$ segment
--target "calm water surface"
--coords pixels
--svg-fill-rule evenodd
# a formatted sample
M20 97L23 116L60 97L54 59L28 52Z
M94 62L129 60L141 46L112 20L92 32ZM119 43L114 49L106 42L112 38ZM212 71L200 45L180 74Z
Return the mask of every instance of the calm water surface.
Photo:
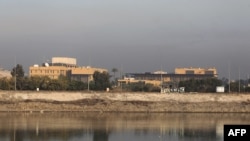
M87 113L70 113L64 113L0 113L0 140L3 141L223 141L223 124L250 124L250 114L234 113L219 114L217 113L157 113L150 114L144 113Z

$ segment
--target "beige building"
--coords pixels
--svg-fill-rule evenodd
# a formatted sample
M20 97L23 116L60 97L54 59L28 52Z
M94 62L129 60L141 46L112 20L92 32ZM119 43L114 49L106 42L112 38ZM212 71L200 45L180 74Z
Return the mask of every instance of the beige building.
M158 74L154 73L150 74L146 73L148 74L133 74L133 76L127 77L126 76L122 79L120 79L118 80L119 84L118 82L119 86L122 82L124 84L135 83L142 82L146 84L153 84L155 86L159 86L163 83L161 82L169 82L170 80L170 76L165 73L161 75L162 74Z
M204 74L215 75L213 76L217 77L217 72L216 68L195 68L192 67L188 68L175 68L175 74L198 74L196 75L201 74L206 75Z
M11 78L12 76L11 77L11 72L7 70L0 68L0 78Z
M97 68L93 68L89 66L85 67L77 67L76 64L76 59L72 58L71 58L56 57L52 58L52 63L45 63L41 66L37 65L31 66L29 69L29 75L30 77L35 76L47 76L51 78L52 79L57 79L61 76L65 76L71 79L72 80L82 81L85 82L93 80L93 75L95 71L104 72L108 72L108 70L107 69Z
M109 72L108 71L107 69L97 68L93 68L89 66L85 67L81 67L71 68L69 71L68 75L71 79L72 80L80 81L85 82L94 80L93 79L93 74L97 71L101 73L105 72Z
M29 68L29 76L47 76L53 79L58 79L60 75L64 76L67 76L67 72L71 69L69 67L61 66L42 66L34 65Z
M201 68L195 68L189 67L191 68L176 68L174 73L169 73L171 74L160 72L160 70L157 74L156 72L152 73L130 73L126 74L123 79L118 80L119 84L126 84L139 82L143 82L148 84L152 84L156 86L162 86L163 84L167 84L173 86L173 85L177 85L180 81L183 81L191 79L201 79L212 78L217 77L217 72L216 68L207 68L209 69Z
M64 65L70 67L70 66L73 67L77 65L77 61L76 58L61 57L53 57L52 60L52 64L53 66L58 65Z

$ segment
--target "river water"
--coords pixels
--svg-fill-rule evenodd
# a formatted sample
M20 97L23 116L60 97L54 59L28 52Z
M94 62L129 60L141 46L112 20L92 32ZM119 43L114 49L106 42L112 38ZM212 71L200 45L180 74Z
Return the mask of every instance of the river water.
M55 113L0 113L0 140L3 141L223 141L223 124L250 124L250 113L171 113L93 113L71 112L57 112Z

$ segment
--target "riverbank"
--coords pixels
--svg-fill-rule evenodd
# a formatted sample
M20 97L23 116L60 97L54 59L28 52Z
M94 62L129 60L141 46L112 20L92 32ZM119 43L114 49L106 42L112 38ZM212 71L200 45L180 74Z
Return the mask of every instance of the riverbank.
M82 92L22 92L4 91L0 91L0 111L3 112L61 112L65 111L76 112L141 112L250 112L250 94L229 94L207 93L181 93L183 94L175 93L166 94L154 93L120 93Z

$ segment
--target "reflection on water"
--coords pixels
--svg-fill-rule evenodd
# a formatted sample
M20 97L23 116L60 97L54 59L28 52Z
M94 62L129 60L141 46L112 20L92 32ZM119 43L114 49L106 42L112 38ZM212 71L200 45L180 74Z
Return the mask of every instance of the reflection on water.
M228 113L224 114L218 113L152 113L106 113L102 114L96 113L74 113L67 112L63 113L0 113L0 140L3 141L117 141L115 140L123 141L171 141L223 141L223 124L250 124L250 114L244 113Z

